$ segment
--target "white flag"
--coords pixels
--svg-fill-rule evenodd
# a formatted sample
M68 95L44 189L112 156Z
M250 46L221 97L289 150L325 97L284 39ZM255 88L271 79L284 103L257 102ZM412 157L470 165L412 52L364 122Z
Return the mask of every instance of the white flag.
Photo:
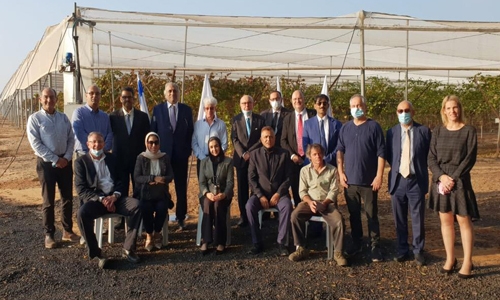
M331 102L328 94L328 90L327 77L325 74L323 85L321 92L321 94L323 94L327 96L328 97L329 107L328 105L327 115L331 117L332 117L332 115Z
M144 91L141 79L140 79L139 75L137 76L138 92L140 107L141 111L145 112L148 116L150 119L149 112L144 94Z
M213 96L210 84L209 79L207 74L205 74L205 78L204 80L202 92L200 102L197 121L198 120L202 120L204 117L204 106L203 101L205 98L209 98L213 97Z

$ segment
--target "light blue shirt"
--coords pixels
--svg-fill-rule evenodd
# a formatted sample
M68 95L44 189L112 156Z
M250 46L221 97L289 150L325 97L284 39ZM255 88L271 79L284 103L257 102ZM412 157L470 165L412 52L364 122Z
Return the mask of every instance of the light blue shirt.
M212 125L209 125L206 119L198 120L194 125L194 130L191 143L193 151L196 157L201 160L208 156L208 141L210 137L214 136L218 137L221 141L221 146L223 151L227 150L228 145L227 134L227 128L225 123L221 120L215 117Z
M406 130L409 130L410 140L410 174L415 174L415 170L413 161L414 151L414 132L413 128L415 128L411 125L407 129L402 126L401 127L401 156L402 154L402 153L404 142L406 138Z
M46 162L57 163L58 159L62 157L69 161L71 160L75 141L70 121L65 114L56 111L54 114L49 114L43 109L29 116L27 126L27 136L30 144L36 155L41 158Z
M75 151L81 151L88 152L88 148L86 144L88 136L91 132L100 132L104 137L105 144L104 151L111 151L112 148L113 136L110 124L109 116L101 110L97 110L97 112L92 111L91 107L87 104L75 110L72 117L73 129L75 136Z

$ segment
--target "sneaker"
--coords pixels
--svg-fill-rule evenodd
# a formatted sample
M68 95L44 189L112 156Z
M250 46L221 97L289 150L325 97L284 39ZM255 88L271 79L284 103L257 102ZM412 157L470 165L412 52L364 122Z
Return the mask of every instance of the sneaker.
M141 260L140 259L137 255L133 250L129 250L123 249L123 254L121 255L129 261L129 262L133 263L137 263Z
M282 244L279 244L278 250L279 256L288 256L289 254L289 252L286 246Z
M422 266L426 265L426 261L424 256L423 253L418 253L416 254L415 255L415 261L418 266Z
M103 255L101 254L93 258L94 259L98 261L98 267L101 269L105 269L107 267L108 259Z
M296 249L297 250L289 255L289 260L294 261L299 261L304 259L308 257L309 255L309 250L301 246L300 246Z
M379 262L383 261L383 257L380 248L377 246L373 247L372 246L371 254L372 258L372 262Z
M45 248L50 249L56 248L57 245L54 239L53 235L49 234L45 236Z
M341 251L334 251L334 255L333 259L334 259L338 266L347 266L348 264L347 259L346 259Z
M62 240L63 241L75 242L80 240L80 236L79 236L72 232L63 231Z

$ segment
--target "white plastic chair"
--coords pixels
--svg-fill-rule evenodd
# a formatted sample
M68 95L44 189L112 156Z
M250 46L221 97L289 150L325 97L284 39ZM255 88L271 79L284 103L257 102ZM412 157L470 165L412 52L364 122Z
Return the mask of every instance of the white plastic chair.
M203 217L203 210L201 205L199 205L199 211L197 228L196 243L197 246L201 246L202 223ZM231 243L231 233L230 212L230 204L227 211L226 222L227 230L226 245L228 247Z
M166 246L168 243L168 225L169 219L168 214L163 225L162 232L162 238L163 236L162 242L163 246ZM142 219L140 225L138 232L138 236L142 236L143 223Z
M327 229L326 236L326 243L328 256L327 256L330 261L333 257L333 247L331 239L331 228L322 216L312 216L309 221L306 222L305 227L305 236L307 237L309 222L310 221L322 222L326 224Z
M104 219L108 219L108 243L112 244L113 242L114 244L114 218L119 218L123 217L122 215L114 213L110 214L106 214L102 216L99 218L95 219L94 228L94 229L98 243L99 248L102 248L102 244L103 228ZM125 233L127 230L127 225L125 221Z

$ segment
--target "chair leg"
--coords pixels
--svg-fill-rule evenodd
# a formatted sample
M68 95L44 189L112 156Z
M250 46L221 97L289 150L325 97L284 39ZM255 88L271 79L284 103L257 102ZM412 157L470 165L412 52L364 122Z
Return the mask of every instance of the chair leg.
M101 248L102 248L102 240L103 222L103 218L97 218L96 220L95 218L94 224L96 236L98 243L98 247Z
M327 224L327 238L326 236L327 249L328 257L327 255L328 260L334 259L333 258L333 248L331 235L332 231L331 227Z
M108 218L108 243L110 244L114 243L114 232L115 234L114 225L114 218L110 217L112 218Z
M197 228L196 243L197 246L201 246L201 236L203 215L203 211L200 204L199 208L199 212Z
M166 246L168 243L168 225L169 219L167 218L164 223L162 230L163 242L162 240L163 246Z
M259 210L258 215L259 225L259 229L262 229L262 220L264 211L263 210Z

